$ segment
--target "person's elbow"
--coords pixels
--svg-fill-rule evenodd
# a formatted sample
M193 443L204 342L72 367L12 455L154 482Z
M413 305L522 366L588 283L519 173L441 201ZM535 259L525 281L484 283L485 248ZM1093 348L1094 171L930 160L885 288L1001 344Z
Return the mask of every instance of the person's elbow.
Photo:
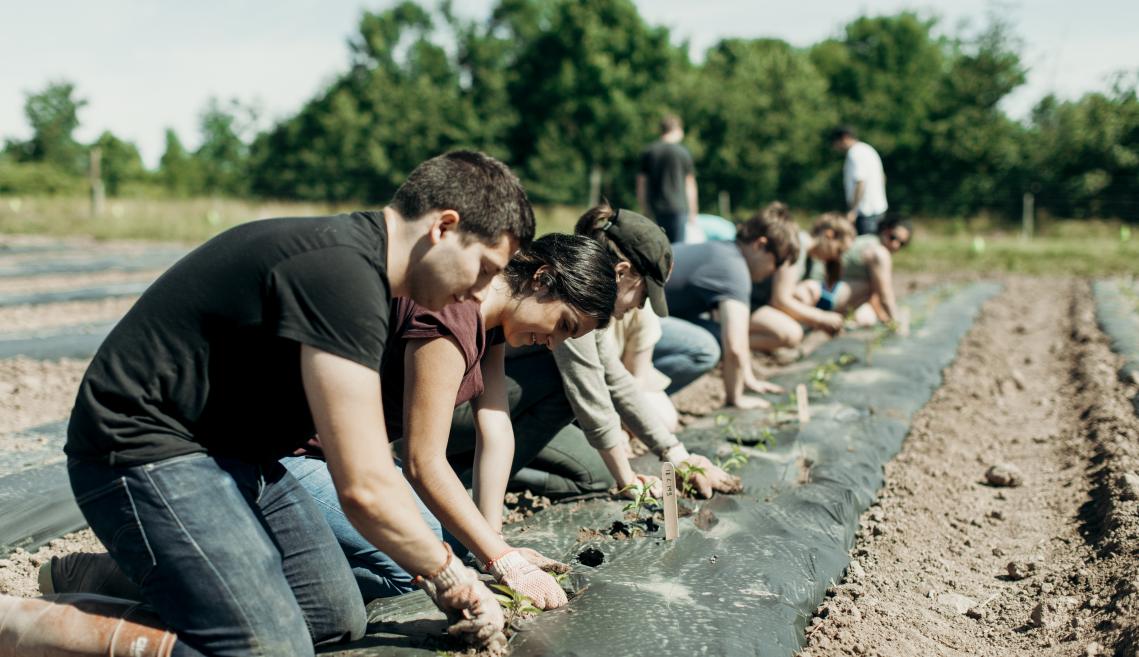
M357 526L364 523L377 516L383 507L384 493L381 485L372 481L363 481L351 484L338 491L338 498L344 514Z
M431 471L434 459L427 455L419 454L412 451L403 465L403 473L407 480L417 488L424 484L429 477L429 472Z
M769 304L774 308L797 319L798 314L794 298L792 294L778 294L773 296Z

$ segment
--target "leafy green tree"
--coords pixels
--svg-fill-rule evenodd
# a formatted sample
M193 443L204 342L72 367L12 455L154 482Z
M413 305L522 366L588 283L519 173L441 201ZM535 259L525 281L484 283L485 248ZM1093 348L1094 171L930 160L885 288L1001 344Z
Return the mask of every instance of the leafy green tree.
M201 144L193 156L201 177L202 190L207 193L234 196L244 195L248 190L248 147L245 137L254 128L257 118L256 110L234 99L226 102L211 98L200 116Z
M812 200L809 195L830 182L829 178L817 176L831 157L817 148L821 136L837 119L827 95L826 83L805 54L778 40L766 39L750 40L728 39L711 48L698 75L692 76L685 105L691 135L701 146L699 182L706 204L714 204L717 190L729 191L736 208L755 208L778 198L798 205Z
M521 52L516 63L517 76L510 84L511 100L521 119L511 132L511 152L534 196L541 201L584 202L588 180L578 172L598 169L608 175L606 193L612 200L632 202L638 151L655 136L660 115L674 105L679 93L673 81L689 65L685 52L671 44L667 28L647 26L631 0L561 0L549 6L548 20ZM556 184L542 184L554 178Z
M201 173L197 162L185 148L175 130L168 128L165 133L165 148L160 160L158 175L158 180L170 195L181 197L191 196L202 192L204 187L201 178Z
M948 70L940 81L940 89L922 128L923 138L918 149L900 155L898 162L903 165L907 196L914 206L946 214L972 213L985 208L999 210L1011 215L1019 211L1023 189L1019 175L1023 156L1024 130L999 108L999 102L1025 82L1025 71L1018 52L1020 45L1007 24L995 17L977 36L956 38L949 43L947 52Z
M1122 218L1133 222L1139 220L1139 151L1139 73L1116 75L1109 93L1090 93L1075 101L1059 101L1051 95L1042 100L1033 111L1028 162L1033 190L1037 193L1039 206L1059 216L1089 217L1093 216Z
M121 140L109 131L104 131L92 146L100 149L101 157L101 173L107 194L112 196L119 195L124 191L125 186L144 180L147 174L137 147L132 143Z
M87 104L86 100L78 97L73 83L62 81L50 83L43 91L28 94L25 103L25 114L33 132L32 138L26 143L9 145L19 160L30 162L40 162L56 167L64 173L75 175L85 173L87 166L84 147L75 140L73 135L79 124L79 112Z
M260 138L254 147L254 189L262 194L320 199L355 198L370 201L386 201L416 164L445 150L479 145L471 137L479 134L480 118L473 105L470 91L462 86L459 69L445 48L434 42L436 17L409 1L379 13L365 12L358 37L352 41L353 68L292 118Z

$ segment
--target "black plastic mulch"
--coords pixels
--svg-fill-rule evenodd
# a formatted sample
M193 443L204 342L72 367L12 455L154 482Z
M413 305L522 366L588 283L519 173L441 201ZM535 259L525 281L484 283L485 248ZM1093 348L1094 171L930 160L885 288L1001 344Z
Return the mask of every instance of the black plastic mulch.
M526 623L510 643L515 657L617 655L791 655L802 646L804 627L831 584L842 579L861 513L872 503L883 482L883 465L899 451L911 418L941 384L941 372L949 363L983 303L999 291L999 285L982 283L959 290L944 288L907 299L916 317L915 330L909 339L888 338L866 358L871 333L835 339L777 381L789 389L812 378L814 367L848 353L861 361L831 377L828 396L814 395L811 423L801 428L792 420L774 432L778 444L767 450L747 449L750 459L739 471L746 488L740 496L719 496L700 505L702 530L694 522L695 516L681 519L681 538L670 543L655 535L624 540L579 534L579 529L604 530L623 516L621 502L594 500L555 505L507 531L511 542L536 548L549 556L570 560L589 547L602 551L605 561L594 569L575 562L575 571L588 582L583 592L566 608L544 613ZM441 624L422 593L372 604L373 631L363 643L333 653L341 657L434 654ZM725 431L708 421L683 433L684 442L696 452L726 457ZM772 420L768 413L735 413L734 428L753 436ZM640 470L653 472L659 465L645 460Z

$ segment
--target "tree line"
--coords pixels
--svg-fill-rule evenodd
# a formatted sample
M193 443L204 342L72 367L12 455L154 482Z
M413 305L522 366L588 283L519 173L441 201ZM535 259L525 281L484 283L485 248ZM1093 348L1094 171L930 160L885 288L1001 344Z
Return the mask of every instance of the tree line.
M892 207L916 215L953 216L983 212L1018 217L1023 193L1033 192L1037 208L1059 217L1113 217L1139 221L1139 74L1122 71L1100 91L1072 101L1045 96L1022 122L1007 117L998 103L1026 81L1018 37L999 18L952 35L940 34L935 20L912 13L855 18L839 35L802 49L777 39L724 39L694 63L665 28L646 23L631 0L500 0L485 20L455 16L447 2L433 9L408 1L382 11L364 13L350 42L351 66L292 116L255 132L255 112L240 103L211 100L200 116L201 147L189 152L171 129L158 171L146 171L134 145L106 132L93 144L78 144L73 137L84 101L69 82L54 83L28 97L25 110L34 134L28 142L8 141L0 158L0 193L69 193L81 188L90 148L98 145L108 194L224 195L339 202L383 203L417 162L453 148L481 148L513 165L536 203L585 204L591 180L614 202L632 206L639 150L654 138L660 116L673 112L683 117L697 168L702 209L715 210L719 193L726 191L740 214L776 198L813 211L841 207L841 158L829 149L827 131L838 124L851 125L883 155Z

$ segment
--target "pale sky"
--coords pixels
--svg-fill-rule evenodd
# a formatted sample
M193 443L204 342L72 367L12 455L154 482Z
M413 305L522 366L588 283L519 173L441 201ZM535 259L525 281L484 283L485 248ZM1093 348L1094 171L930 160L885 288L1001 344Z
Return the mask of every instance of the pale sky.
M391 0L368 3L339 0L198 0L191 2L168 0L0 0L0 138L27 138L31 132L23 114L24 93L42 89L49 80L70 80L89 103L83 111L77 138L88 143L106 128L139 146L147 166L155 166L164 148L164 129L173 127L189 149L198 144L197 117L211 95L258 104L268 122L293 114L348 66L347 40L354 34L361 11L392 6ZM1028 83L1005 102L1005 110L1019 119L1047 92L1067 99L1107 88L1107 77L1116 70L1139 70L1139 3L1132 0L1024 0L996 4L983 0L944 2L885 0L804 0L794 3L754 0L636 0L646 21L670 27L675 41L689 40L692 58L699 60L706 49L724 37L775 37L803 47L839 33L844 25L861 14L891 14L907 9L941 17L940 30L953 33L961 20L983 26L988 10L997 6L1024 42L1022 59L1029 68ZM454 0L457 12L469 18L486 18L494 0Z

